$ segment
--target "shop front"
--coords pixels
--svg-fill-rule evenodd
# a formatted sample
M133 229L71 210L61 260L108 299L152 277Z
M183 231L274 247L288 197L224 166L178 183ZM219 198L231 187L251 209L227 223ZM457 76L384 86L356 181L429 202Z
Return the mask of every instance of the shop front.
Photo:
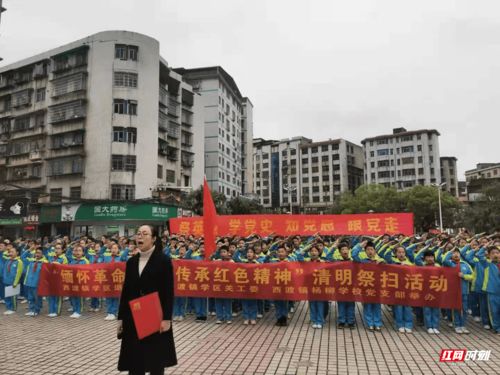
M78 237L84 235L96 238L105 235L132 236L140 225L149 224L154 226L161 230L165 228L168 220L178 216L178 208L158 203L103 202L93 203L50 205L42 207L40 221L43 227L50 230L49 236L68 235L72 237Z

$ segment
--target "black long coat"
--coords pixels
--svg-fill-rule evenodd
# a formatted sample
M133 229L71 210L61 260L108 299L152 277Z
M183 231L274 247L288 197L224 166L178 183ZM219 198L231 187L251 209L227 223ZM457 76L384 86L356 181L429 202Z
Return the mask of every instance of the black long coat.
M171 320L174 296L173 266L170 259L157 249L152 253L140 277L138 267L139 255L134 256L127 261L125 278L120 301L118 319L123 321L123 332L118 367L118 371L129 371L133 370L145 371L162 367L176 366L177 360L172 329L161 334L156 333L141 340L138 339L129 304L130 300L158 291L163 313L163 320Z

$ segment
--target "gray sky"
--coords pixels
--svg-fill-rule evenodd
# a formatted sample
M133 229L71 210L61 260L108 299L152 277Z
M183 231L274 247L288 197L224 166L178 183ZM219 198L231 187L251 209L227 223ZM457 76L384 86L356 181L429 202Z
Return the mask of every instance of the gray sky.
M277 138L302 135L318 140L341 137L359 143L363 138L388 133L395 127L404 126L408 129L435 128L441 132L440 146L441 156L457 156L459 165L459 179L464 179L463 172L479 162L499 162L500 62L500 0L469 1L427 0L311 0L307 1L259 0L91 0L81 1L59 0L3 0L8 11L3 14L0 30L0 56L4 57L3 65L103 30L122 29L147 34L159 40L162 56L174 67L222 66L235 78L240 90L254 102L254 137Z

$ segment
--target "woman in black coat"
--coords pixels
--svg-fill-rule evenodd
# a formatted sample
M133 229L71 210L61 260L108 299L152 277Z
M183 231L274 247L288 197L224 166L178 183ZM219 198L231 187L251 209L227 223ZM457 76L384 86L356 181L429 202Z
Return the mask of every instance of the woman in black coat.
M171 323L174 292L173 267L170 258L163 254L161 241L154 227L145 224L139 228L136 238L137 247L142 251L127 261L125 277L120 302L118 317L118 332L122 338L118 367L119 371L129 371L130 375L151 373L151 375L164 374L164 368L177 365L177 360ZM130 308L129 301L154 292L158 292L164 317L158 332L139 341Z

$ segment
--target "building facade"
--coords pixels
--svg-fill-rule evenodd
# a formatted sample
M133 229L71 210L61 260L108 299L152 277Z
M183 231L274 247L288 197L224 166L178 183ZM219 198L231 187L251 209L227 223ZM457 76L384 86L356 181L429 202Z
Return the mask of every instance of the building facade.
M457 172L457 157L440 157L441 171L441 183L445 183L444 190L448 191L452 196L459 198L459 190Z
M315 142L303 136L277 141L258 139L254 139L254 188L256 195L260 197L261 204L268 209L279 209L283 211L297 213L301 212L305 213L324 212L332 207L335 197L346 191L353 191L363 183L363 153L361 147L343 139Z
M500 184L500 163L481 163L477 164L476 168L465 172L467 195L467 200L472 202L476 200L481 197L481 191L485 188L494 184Z
M400 191L418 185L428 185L441 182L441 173L439 147L439 132L435 130L426 130L408 131L404 128L397 128L390 134L367 138L362 141L365 158L365 184L381 184L387 187L394 187Z
M34 202L41 196L51 202L93 200L133 201L139 199L151 199L154 191L167 188L189 187L202 181L202 169L196 166L193 147L203 128L203 120L199 97L178 73L174 72L160 55L158 41L145 35L124 31L105 31L52 50L0 68L0 180L12 194L29 194Z
M200 94L203 109L205 138L204 153L205 174L209 185L212 190L225 194L228 199L244 194L248 194L252 191L247 191L253 174L251 164L248 157L252 146L253 128L253 106L248 98L243 97L233 78L220 66L189 69L179 68L174 70L182 75L183 79L191 85L196 93Z

